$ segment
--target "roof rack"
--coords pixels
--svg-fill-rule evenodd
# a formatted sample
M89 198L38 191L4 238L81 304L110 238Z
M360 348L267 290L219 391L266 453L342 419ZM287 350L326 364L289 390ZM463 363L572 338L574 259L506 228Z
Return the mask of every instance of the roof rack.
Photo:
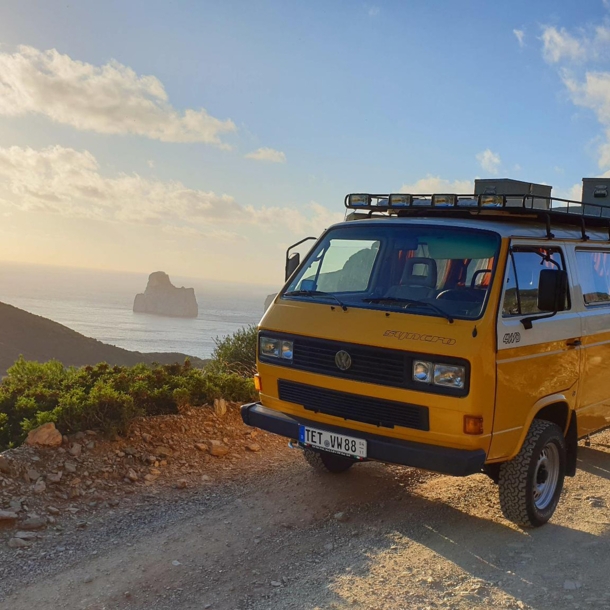
M376 194L356 193L347 195L344 202L346 208L358 211L368 211L367 217L371 217L377 212L384 216L417 216L442 215L456 217L470 217L483 214L493 214L495 219L508 218L512 215L544 222L548 239L554 238L551 228L551 223L575 225L580 229L583 242L590 239L586 232L586 227L607 229L610 241L610 206L593 203L585 203L559 198L528 194L520 195L456 194Z

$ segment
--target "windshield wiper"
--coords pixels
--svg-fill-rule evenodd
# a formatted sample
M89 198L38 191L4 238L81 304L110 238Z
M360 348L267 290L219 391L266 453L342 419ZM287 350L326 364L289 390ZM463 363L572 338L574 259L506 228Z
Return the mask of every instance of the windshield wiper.
M372 303L395 303L399 304L401 303L405 305L405 307L409 305L422 306L430 308L437 312L451 323L455 322L454 321L453 317L436 305L428 302L420 301L413 299L393 297L379 297L377 298L369 298L363 299L363 302Z
M282 296L300 296L313 297L318 296L330 298L335 300L339 304L343 311L347 311L348 309L346 305L334 295L331 293L315 290L296 290L287 292Z

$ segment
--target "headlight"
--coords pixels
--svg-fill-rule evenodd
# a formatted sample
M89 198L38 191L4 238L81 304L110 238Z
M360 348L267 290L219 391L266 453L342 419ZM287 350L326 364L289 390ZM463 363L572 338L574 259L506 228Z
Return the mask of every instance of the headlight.
M459 389L463 389L465 384L465 367L461 366L442 364L434 364L429 362L417 360L413 362L413 369L412 376L414 381L445 387Z
M265 357L280 358L286 360L293 360L293 342L279 339L264 337L260 337L259 348L259 353L261 357Z
M465 378L465 368L462 366L439 364L434 365L434 377L433 381L435 385L460 389L464 388Z
M424 383L431 383L433 375L433 367L432 363L423 361L415 361L413 364L413 380L418 381Z

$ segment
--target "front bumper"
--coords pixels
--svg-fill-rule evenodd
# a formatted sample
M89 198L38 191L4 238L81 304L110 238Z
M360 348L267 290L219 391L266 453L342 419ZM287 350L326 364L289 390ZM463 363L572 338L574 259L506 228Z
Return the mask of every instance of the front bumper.
M299 439L298 427L303 424L320 429L365 439L367 443L368 459L404 465L456 476L465 476L481 472L486 456L484 450L463 450L407 441L380 436L353 430L334 427L302 419L298 420L283 413L266 408L260 402L243 405L240 410L244 424L293 439Z

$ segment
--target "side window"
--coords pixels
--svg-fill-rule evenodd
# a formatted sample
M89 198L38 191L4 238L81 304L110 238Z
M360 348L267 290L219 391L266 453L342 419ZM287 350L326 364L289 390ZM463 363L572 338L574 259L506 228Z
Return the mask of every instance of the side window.
M584 301L587 306L599 304L610 303L610 252L591 251L589 250L585 251L581 250L576 252L578 270Z
M542 313L537 306L539 277L541 270L546 268L550 269L554 268L565 269L564 261L560 250L556 248L513 248L509 254L508 266L505 281L505 291L502 315L506 317ZM569 302L565 305L569 308Z

